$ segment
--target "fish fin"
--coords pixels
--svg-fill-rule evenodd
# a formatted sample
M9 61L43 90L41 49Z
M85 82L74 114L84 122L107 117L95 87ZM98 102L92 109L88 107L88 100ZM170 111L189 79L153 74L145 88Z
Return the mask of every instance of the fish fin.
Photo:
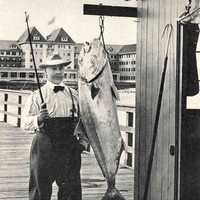
M116 100L119 100L120 99L119 96L116 86L113 84L111 87L112 96L114 96Z
M125 199L119 191L120 190L118 190L114 187L109 188L108 186L108 188L102 199L103 200L125 200Z
M91 89L91 96L93 100L97 95L98 95L100 88L95 87L94 84L92 84Z

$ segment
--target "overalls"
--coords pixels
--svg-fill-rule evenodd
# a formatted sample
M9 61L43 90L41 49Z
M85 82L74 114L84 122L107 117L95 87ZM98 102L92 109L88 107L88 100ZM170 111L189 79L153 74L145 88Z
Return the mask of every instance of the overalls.
M52 192L52 185L55 180L58 187L58 200L81 200L82 198L80 175L81 159L81 154L80 145L77 139L74 135L74 130L78 120L78 117L74 117L75 107L72 95L70 90L72 101L72 117L49 118L44 124L44 127L40 127L40 131L34 136L32 143L30 155L30 170L29 193L29 200L50 200Z

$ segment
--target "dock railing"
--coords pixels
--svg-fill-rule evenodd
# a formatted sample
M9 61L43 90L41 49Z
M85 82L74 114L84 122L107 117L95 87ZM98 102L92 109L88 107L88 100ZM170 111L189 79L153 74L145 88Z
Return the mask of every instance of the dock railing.
M27 91L11 90L0 89L0 121L11 124L18 127L21 127L22 121L21 116L23 108L28 96L31 94L31 91ZM134 106L118 104L117 106L118 110L118 114L120 126L121 133L124 140L126 144L127 150L126 148L127 152L123 151L120 162L122 166L126 166L133 167L134 157L135 134L135 108Z

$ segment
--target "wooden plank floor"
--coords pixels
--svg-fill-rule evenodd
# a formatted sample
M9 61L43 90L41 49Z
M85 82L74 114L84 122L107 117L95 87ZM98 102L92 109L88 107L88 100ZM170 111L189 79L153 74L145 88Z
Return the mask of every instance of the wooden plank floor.
M0 200L4 199L5 200L19 199L22 200L28 199L28 187L29 165L29 151L33 135L26 133L20 129L2 122L0 122ZM84 153L82 155L82 165L81 174L82 184L83 200L100 200L106 190L106 184L98 165L93 155ZM116 180L116 186L121 192L127 200L133 200L133 169L124 168L120 168L117 175ZM53 183L53 191L52 200L56 200L57 186Z

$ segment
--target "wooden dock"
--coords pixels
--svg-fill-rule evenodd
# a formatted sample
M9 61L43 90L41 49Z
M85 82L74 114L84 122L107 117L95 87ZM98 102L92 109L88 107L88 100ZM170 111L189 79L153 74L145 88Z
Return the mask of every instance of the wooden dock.
M0 200L10 200L14 199L27 200L28 198L28 188L29 166L29 151L33 135L25 133L22 129L18 128L2 122L0 122ZM84 153L82 155L82 167L81 172L82 186L83 200L100 200L106 190L106 184L98 165L93 155ZM116 179L116 186L121 192L127 200L133 200L133 178L133 169L123 167L119 169ZM53 191L52 200L56 200L57 190L56 184L53 184Z

